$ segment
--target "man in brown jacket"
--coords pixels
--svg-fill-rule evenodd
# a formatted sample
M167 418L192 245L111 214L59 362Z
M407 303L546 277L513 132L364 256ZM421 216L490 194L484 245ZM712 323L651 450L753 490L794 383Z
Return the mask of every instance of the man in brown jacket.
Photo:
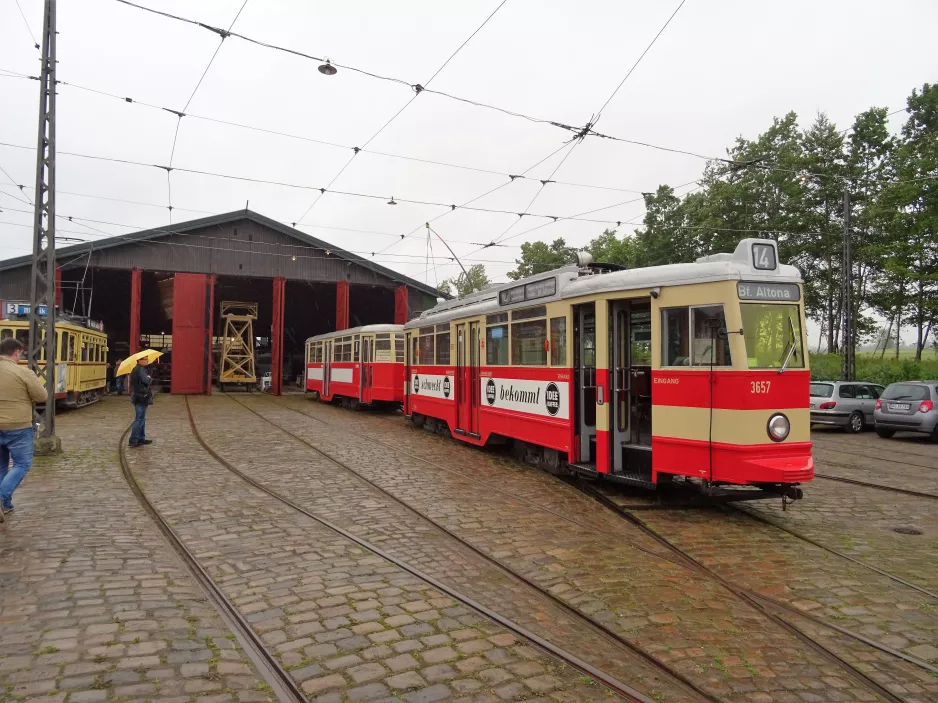
M47 393L41 379L26 367L18 364L24 345L13 337L0 341L0 523L4 520L7 513L13 512L12 495L31 467L34 449L33 404L47 401ZM9 466L11 457L13 464Z

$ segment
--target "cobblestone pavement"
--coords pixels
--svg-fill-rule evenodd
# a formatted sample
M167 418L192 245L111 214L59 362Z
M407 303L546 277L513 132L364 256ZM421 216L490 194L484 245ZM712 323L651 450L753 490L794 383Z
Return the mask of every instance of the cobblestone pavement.
M38 457L16 496L17 513L0 526L0 690L4 702L26 699L39 703L96 703L104 701L147 700L173 702L272 701L271 693L150 518L142 511L125 483L118 464L117 441L132 416L127 400L107 399L96 405L57 417L57 432L63 440L64 454L54 458Z
M766 701L837 700L870 700L872 696L793 637L706 579L628 546L641 541L634 529L617 518L609 519L599 507L557 480L447 440L404 427L401 423L315 404L309 408L300 397L281 401L247 398L241 401L343 461L513 569L535 578L573 605L600 620L727 700ZM200 424L212 445L223 446L238 432L247 432L264 442L262 456L243 460L259 479L286 482L335 513L329 517L371 531L379 529L375 518L336 503L329 494L346 495L365 490L354 478L229 401L228 406L200 398L196 406ZM910 700L925 700L921 670L841 637L834 646L840 654ZM485 486L391 452L370 440L376 437L422 453L447 466L504 487L523 480L527 497L551 494L543 503L591 523L609 526L600 533L541 512L532 520L532 508L494 492ZM431 563L427 570L445 580L469 577L449 563L440 574L433 573L434 554L426 554L430 540L425 537L416 545L389 530L384 547ZM375 495L376 505L409 535L427 525ZM333 423L332 429L285 409L284 402ZM723 520L711 519L710 532L718 533ZM775 538L753 549L775 548ZM839 563L828 570L844 579ZM298 477L288 477L291 465ZM757 563L771 568L764 558ZM859 576L869 582L868 572Z
M191 434L182 398L167 398L156 404L148 421L158 437L171 438L130 454L133 471L150 499L311 699L323 703L382 700L418 703L446 700L483 702L507 700L562 701L594 701L611 699L607 690L404 571L246 483L210 457ZM239 467L262 463L273 487L278 488L275 474L290 472L294 457L279 451L268 430L239 417L214 419L215 426L227 428L229 442L217 449ZM391 531L393 517L385 516L382 505L361 489L334 496L354 511L372 514ZM213 439L201 417L205 409L238 407L226 398L192 399L202 435L212 444ZM300 490L289 495L318 515L321 511ZM682 693L660 690L653 693L666 700L688 700ZM329 487L310 482L313 491Z
M938 446L914 435L898 435L892 439L883 439L870 432L858 435L847 435L829 430L814 430L812 437L814 444L814 453L823 473L878 484L938 495Z

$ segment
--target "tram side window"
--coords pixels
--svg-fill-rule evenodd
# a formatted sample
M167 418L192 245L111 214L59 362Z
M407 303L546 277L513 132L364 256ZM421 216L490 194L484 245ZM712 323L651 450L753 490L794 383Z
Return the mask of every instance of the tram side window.
M5 329L0 330L0 341L9 338L13 337L13 333L11 329L7 328L3 328Z
M509 365L509 330L507 313L497 313L486 317L486 365Z
M334 345L334 361L339 362L350 362L352 359L352 340L351 336L345 336L347 337L338 338Z
M566 366L566 317L558 317L550 319L550 346L551 366Z
M450 328L449 324L436 325L436 364L441 365L448 365L450 362Z
M511 364L516 365L547 365L547 330L546 309L545 305L537 307L512 311L511 316L512 321L511 332Z
M360 359L360 337L356 335L354 338L354 355L352 360L357 363Z
M667 366L688 366L690 362L689 355L689 308L670 308L662 311L663 320L662 324L664 345L662 365Z
M431 326L425 327L419 329L419 337L418 358L420 365L433 365L435 362L435 352L434 338L435 328Z
M404 357L405 353L405 336L402 334L397 334L394 336L395 348L395 361L398 363L404 363L405 359Z
M76 336L73 334L68 334L68 361L75 361L76 355Z
M693 319L693 365L698 366L728 366L732 365L728 334L721 340L719 332L726 329L724 310L723 305L692 307Z
M390 334L377 334L374 343L374 350L373 357L375 362L388 362L393 361L392 343Z

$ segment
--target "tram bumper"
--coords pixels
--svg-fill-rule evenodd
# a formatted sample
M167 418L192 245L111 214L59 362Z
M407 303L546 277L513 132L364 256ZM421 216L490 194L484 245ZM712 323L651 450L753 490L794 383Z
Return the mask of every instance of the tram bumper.
M713 481L742 485L766 484L789 485L804 483L812 480L814 476L814 462L811 452L811 442L796 442L792 443L765 445L742 445L724 446L718 450L714 446L714 462Z

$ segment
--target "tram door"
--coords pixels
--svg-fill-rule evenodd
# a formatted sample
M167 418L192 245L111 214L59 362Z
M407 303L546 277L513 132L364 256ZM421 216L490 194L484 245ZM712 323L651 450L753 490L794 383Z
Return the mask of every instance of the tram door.
M331 395L330 387L332 358L332 340L326 340L323 344L323 386L322 395L327 398Z
M456 391L457 415L456 432L467 433L475 438L479 438L479 400L481 396L480 381L480 369L479 322L456 324Z
M456 427L456 431L462 433L467 432L470 424L471 406L470 366L468 362L467 324L456 324Z
M575 308L575 321L574 360L577 407L576 417L579 453L577 458L579 462L594 463L596 459L596 408L597 396L596 373L596 334L595 304L588 304Z
M469 322L469 359L470 363L469 374L470 418L469 434L478 439L480 437L479 412L481 397L480 361L481 357L480 332L480 322Z
M363 335L361 339L362 346L361 351L360 380L360 401L366 403L371 403L373 399L373 376L374 370L373 366L374 338Z
M648 480L651 476L651 387L650 344L651 336L650 299L629 300L611 303L610 336L610 431L612 470Z

